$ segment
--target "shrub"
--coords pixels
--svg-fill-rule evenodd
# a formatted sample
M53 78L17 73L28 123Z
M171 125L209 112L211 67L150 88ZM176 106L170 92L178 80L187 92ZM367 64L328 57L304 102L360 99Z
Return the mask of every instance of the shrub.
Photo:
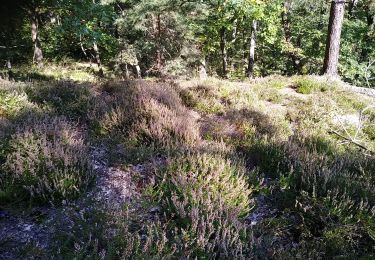
M222 198L226 205L233 209L238 215L242 215L248 211L249 207L249 203L248 198L251 192L246 183L246 179L244 175L245 169L240 165L233 164L229 159L225 159L220 156L204 154L187 154L184 156L172 158L164 174L160 189L161 193L168 198L172 193L177 192L177 196L186 198L190 203L194 203L192 192L196 192L198 188L204 188L205 193L201 196L212 196L212 198ZM180 186L185 187L182 190Z
M139 216L130 213L129 209L124 209L124 212L119 212L115 214L111 214L96 207L88 211L85 211L81 214L69 215L73 225L69 227L58 222L57 230L52 239L56 242L52 250L53 258L64 259L144 259L145 257L153 259L170 259L177 254L178 239L173 239L170 235L167 224L158 221L148 222L144 224L139 223ZM48 258L45 254L43 258Z
M259 95L259 97L261 100L265 100L269 102L276 103L281 103L282 101L282 95L280 94L279 93L277 89L269 88L271 89L266 89L262 91Z
M305 78L298 78L295 83L297 88L297 92L304 94L310 94L316 92L323 92L327 90L328 89L326 85L318 80L304 77Z
M132 83L117 83L122 85L122 87L114 86L105 86L111 91L113 95L107 95L102 98L93 110L89 117L96 123L100 133L116 135L121 134L123 139L129 144L157 145L182 144L192 144L199 139L198 127L192 114L181 104L181 100L176 92L171 86L164 84L156 84L149 82L139 81Z
M244 216L249 210L250 203L249 198L251 191L244 176L244 170L241 165L233 164L229 159L225 159L220 156L214 156L206 154L187 154L179 157L171 158L166 169L160 176L160 182L158 186L160 201L167 214L173 220L169 224L174 227L180 240L178 244L185 257L239 257L246 251L247 245L243 240L246 235L245 226L239 221L239 217Z
M291 137L288 142L277 145L271 142L255 143L244 149L249 161L259 168L259 172L273 179L268 190L272 190L272 199L276 202L274 206L278 208L279 212L278 217L265 220L259 228L267 247L267 241L282 240L291 239L295 245L294 250L305 257L313 257L315 253L330 258L341 256L352 258L368 255L371 251L375 226L373 221L374 211L373 158L354 155L335 150L334 144L322 144L301 135ZM281 247L277 249L273 248L272 254L282 252L287 253L291 249ZM274 223L277 228L271 226L270 222ZM311 244L306 248L308 240ZM274 230L281 230L281 232L274 232ZM271 232L271 238L267 236ZM313 251L308 250L309 246ZM283 222L287 219L287 223Z
M41 201L56 201L71 198L80 193L90 182L93 176L90 161L88 155L88 148L80 134L74 127L63 118L46 118L31 118L18 127L7 143L8 149L5 162L2 168L3 172L0 179L0 192L2 200L8 200L14 198L20 198Z
M11 90L5 91L1 90L3 91L0 91L0 117L14 117L16 116L23 111L27 109L29 109L34 107L36 106L29 101L27 96L24 92L20 91Z
M231 104L229 88L222 84L224 83L216 80L212 82L209 80L202 81L194 82L194 84L186 86L180 89L179 93L185 105L189 107L194 109L203 114L220 114L224 112L225 106Z
M47 83L31 85L26 88L26 92L30 100L42 106L46 109L61 115L72 117L81 117L85 118L89 108L90 102L93 98L93 94L87 86L75 84L69 81L61 81L56 83Z

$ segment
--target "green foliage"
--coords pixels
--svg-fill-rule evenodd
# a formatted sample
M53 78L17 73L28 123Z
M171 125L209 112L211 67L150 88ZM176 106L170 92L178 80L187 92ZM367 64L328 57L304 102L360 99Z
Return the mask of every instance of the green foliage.
M15 117L23 111L25 111L34 107L35 107L35 105L31 103L28 99L27 95L23 92L21 92L13 90L6 91L2 90L4 91L0 91L0 117Z

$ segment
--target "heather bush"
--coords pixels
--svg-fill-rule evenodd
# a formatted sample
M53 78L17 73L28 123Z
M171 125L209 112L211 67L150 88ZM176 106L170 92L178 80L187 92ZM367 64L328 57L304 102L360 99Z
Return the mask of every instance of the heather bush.
M246 235L246 228L229 209L222 203L218 205L214 203L204 202L202 196L197 202L208 204L205 213L198 211L193 207L189 214L193 222L187 227L182 225L169 216L158 214L153 216L147 215L147 219L140 218L139 211L131 211L125 208L123 211L112 214L96 208L73 217L73 226L68 228L64 226L57 226L57 231L54 238L58 242L52 252L55 257L63 258L123 259L142 259L146 258L159 259L185 259L196 258L205 259L228 258L242 259L250 255L249 244L245 241Z
M107 93L95 107L90 115L90 117L96 125L94 125L99 133L116 135L121 134L121 138L128 144L139 145L167 145L179 143L182 144L192 144L199 139L198 129L195 120L189 111L181 104L181 100L176 92L171 86L165 84L140 81L131 83L112 83L103 87L103 91Z
M177 197L186 197L190 203L194 203L193 195L189 193L195 192L195 188L204 188L206 192L201 195L216 198L221 197L227 206L231 207L238 215L242 215L248 211L249 207L248 198L251 192L246 182L245 169L240 163L233 163L230 159L226 159L219 155L197 154L193 153L171 158L166 170L162 176L162 181L159 187L161 194L167 198L171 197L172 193L177 192ZM182 189L178 186L183 186L186 188Z
M58 242L52 252L54 257L60 259L142 259L146 258L157 259L169 259L183 256L181 250L184 245L179 244L180 240L178 236L173 232L167 224L157 220L143 224L139 222L139 217L132 214L126 209L122 212L115 214L109 214L96 209L88 214L84 214L77 216L73 216L73 226L67 229L65 226L59 226L54 236L54 240ZM116 227L115 231L112 227Z
M70 81L59 81L57 82L52 82L29 85L25 90L30 100L40 106L44 109L58 114L70 117L86 119L86 115L90 107L94 94L88 86L81 84L77 84Z
M222 82L218 81L204 80L206 81L201 81L193 82L193 84L185 86L182 82L181 84L181 88L179 91L181 98L185 105L198 111L203 114L219 114L223 112L225 108L226 103L231 102L227 98L229 93L222 93L227 91L227 89Z
M289 245L295 243L294 248L280 246L272 249L273 253L282 257L294 255L299 255L304 258L316 255L323 255L330 258L342 255L351 258L372 255L375 226L373 221L374 215L374 176L373 172L374 158L358 155L358 150L353 153L349 150L345 153L335 148L334 144L325 144L326 148L308 138L296 134L285 143L275 143L264 140L242 148L252 167L257 167L259 172L272 178L268 192L272 191L272 195L268 195L277 203L273 204L279 211L278 217L271 219L265 219L257 229L262 233L264 246L258 250L268 250L268 241L279 241ZM307 240L311 241L310 247L305 244ZM309 251L309 247L314 249Z
M226 144L236 147L236 151L244 157L248 169L254 169L249 177L254 191L253 195L263 198L258 206L263 214L265 206L274 210L267 209L269 216L261 217L254 229L257 240L255 253L260 258L266 258L271 255L283 259L297 257L301 258L338 257L356 258L373 256L374 228L374 160L373 155L364 155L364 150L349 142L344 142L339 136L332 134L332 129L344 135L357 133L356 127L342 126L335 118L361 111L373 101L361 95L345 92L337 83L318 77L297 77L293 79L283 79L283 84L273 83L275 80L267 78L251 81L252 86L243 87L241 83L231 90L226 89L224 82L183 82L180 94L186 105L202 113L201 133L206 140L223 140ZM373 147L372 132L373 114L369 112L362 117L363 128L356 136L357 140L369 148ZM223 106L220 112L199 108L201 102L211 108L212 101ZM296 91L282 87L296 85ZM312 94L306 97L297 93Z
M238 257L248 250L248 245L244 240L246 233L245 225L238 220L249 211L250 204L249 197L251 192L244 175L244 168L239 164L233 163L229 160L217 155L201 154L186 154L182 156L171 158L164 172L160 174L160 182L157 188L160 202L171 221L169 225L174 228L180 240L177 244L184 257Z
M80 132L65 119L57 117L53 118L47 117L41 118L31 117L16 128L15 132L7 142L7 152L5 162L2 168L3 173L0 180L1 200L21 199L37 201L56 201L71 198L80 193L90 182L93 176L90 161L88 155L88 147L83 138Z

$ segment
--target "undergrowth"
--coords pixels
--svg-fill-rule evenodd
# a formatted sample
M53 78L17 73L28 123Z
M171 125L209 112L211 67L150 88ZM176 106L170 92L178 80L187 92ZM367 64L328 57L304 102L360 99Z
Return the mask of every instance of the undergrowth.
M124 168L134 164L152 177L150 183L137 185L144 196L137 207L126 206L124 210L114 214L97 210L74 220L72 230L62 228L56 235L54 257L70 258L127 259L160 258L235 259L239 258L280 259L351 258L374 258L375 220L375 161L371 150L374 146L374 112L369 109L363 115L361 128L357 128L356 113L370 105L374 100L343 91L338 83L316 77L301 77L286 78L276 76L239 83L214 79L173 82L138 81L118 82L111 81L95 85L66 82L50 82L11 87L0 91L1 176L0 187L2 202L17 200L44 202L53 202L76 197L86 190L93 177L88 142L106 142L109 148L109 164ZM259 210L263 211L256 221L248 221L253 214L259 214ZM354 143L349 135L355 136Z
M6 150L3 156L5 156L5 161L1 168L2 172L0 179L1 202L18 200L49 201L54 202L64 199L72 198L82 192L89 184L93 177L90 160L88 156L88 147L80 133L68 122L63 118L56 117L54 118L47 117L43 118L34 117L30 117L16 127L14 132L5 143L3 147Z

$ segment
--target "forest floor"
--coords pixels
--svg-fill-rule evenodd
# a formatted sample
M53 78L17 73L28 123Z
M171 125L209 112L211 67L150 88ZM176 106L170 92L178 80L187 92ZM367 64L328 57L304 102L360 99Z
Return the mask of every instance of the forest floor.
M17 183L0 178L0 259L16 259L87 258L92 259L149 258L253 258L266 259L351 257L375 257L375 108L375 99L367 95L352 92L344 83L316 76L270 77L242 82L215 79L106 81L100 83L85 75L81 81L66 80L64 75L55 81L45 75L34 82L0 80L0 127L1 147L0 160L2 175L7 176L13 139L23 135L19 132L29 117L64 118L79 134L87 147L86 154L93 173L93 180L72 198L38 200L28 193L27 182L23 183L25 198L9 201L4 183ZM18 161L31 159L18 154ZM42 179L43 171L35 174ZM44 150L40 146L35 151Z

